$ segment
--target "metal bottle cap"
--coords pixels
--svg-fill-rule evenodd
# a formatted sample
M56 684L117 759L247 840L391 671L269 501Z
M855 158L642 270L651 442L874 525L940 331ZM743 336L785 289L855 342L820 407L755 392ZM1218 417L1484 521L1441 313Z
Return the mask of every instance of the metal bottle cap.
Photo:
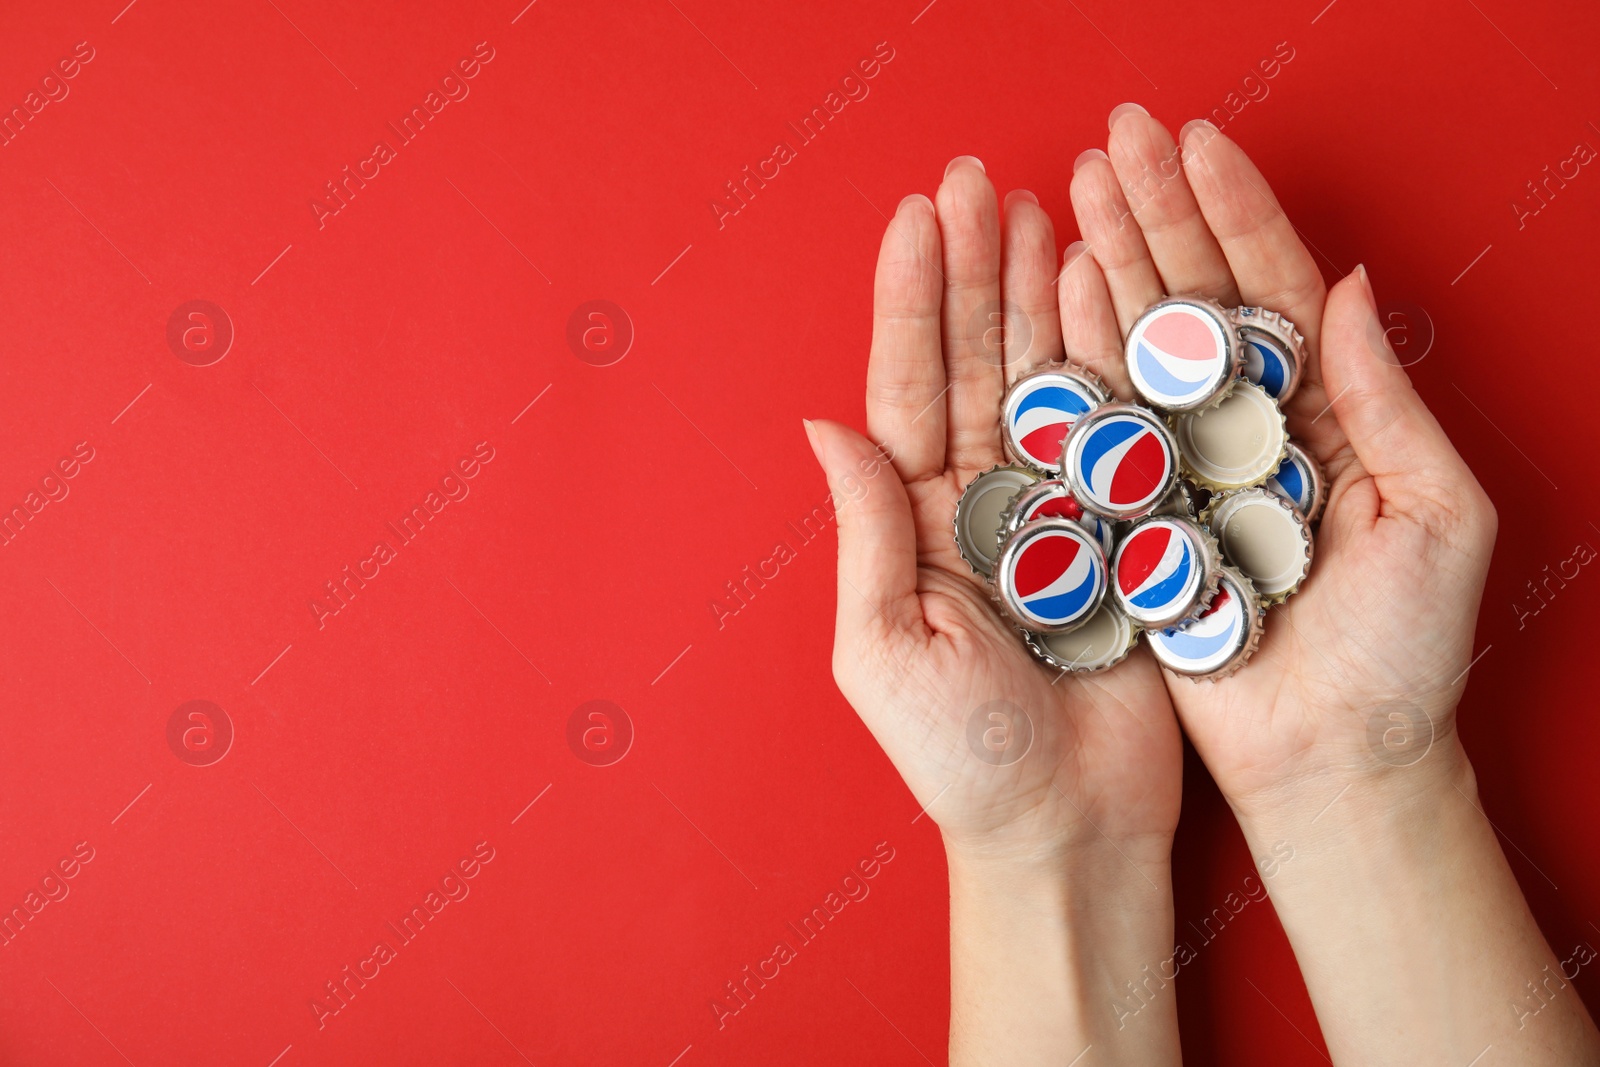
M1109 596L1102 603L1099 609L1079 628L1068 633L1050 634L1025 633L1025 642L1037 657L1056 669L1076 673L1086 673L1104 670L1122 661L1136 644L1140 631L1120 610Z
M1180 628L1147 631L1146 635L1153 653L1162 666L1175 673L1197 679L1204 677L1214 681L1228 676L1246 663L1259 644L1263 630L1264 610L1249 580L1231 568L1223 567L1218 590L1207 610L1196 620Z
M1325 474L1320 464L1296 442L1292 440L1287 444L1285 457L1277 472L1264 483L1266 487L1294 503L1308 523L1315 523L1320 516L1327 494Z
M1204 506L1200 494L1208 494L1208 491L1198 489L1190 484L1187 480L1180 477L1169 494L1150 514L1155 515L1169 515L1184 518L1196 518Z
M1275 401L1258 385L1239 379L1215 406L1174 418L1174 433L1185 470L1198 484L1216 490L1229 490L1262 484L1280 465L1288 442L1287 425Z
M1108 558L1115 547L1115 527L1112 521L1085 511L1059 479L1045 479L1025 488L1012 498L1001 520L1001 541L1026 523L1041 518L1064 518L1077 522L1096 536Z
M1063 450L1062 479L1078 502L1087 510L1112 519L1142 518L1159 506L1171 490L1177 479L1177 451L1171 431L1161 419L1146 408L1130 403L1112 402L1097 407L1079 419L1067 437Z
M1265 604L1280 603L1298 589L1309 572L1313 553L1313 542L1308 526L1297 507L1282 496L1265 488L1253 488L1225 494L1211 505L1206 514L1207 523L1218 538L1224 558L1251 582Z
M1287 401L1297 389L1304 360L1304 340L1292 322L1276 312L1257 307L1242 307L1230 310L1230 315L1238 330L1243 346L1243 364L1241 370L1243 377L1260 386L1281 404Z
M1215 539L1194 522L1182 517L1151 517L1136 524L1119 545L1111 563L1111 589L1116 602L1132 621L1146 628L1175 627L1195 618L1216 593L1221 564Z
M1026 630L1047 633L1064 633L1084 625L1103 601L1107 585L1106 559L1097 539L1076 523L1065 519L1041 519L1024 525L1006 540L994 568L995 593L1003 610Z
M1170 297L1151 306L1135 322L1126 339L1125 353L1128 372L1135 390L1150 404L1172 413L1193 411L1209 405L1238 374L1243 354L1241 337L1224 309L1216 302L1200 297Z
M1001 412L1002 435L1008 454L1021 464L1051 475L1059 474L1062 441L1080 416L1109 398L1109 393L1092 373L1067 363L1057 363L1017 379L1007 391L1002 401Z
M965 488L958 502L954 519L955 542L961 556L976 573L986 578L990 577L1000 548L1002 518L1014 495L1038 480L1039 474L1025 468L1013 466L996 466L975 476Z

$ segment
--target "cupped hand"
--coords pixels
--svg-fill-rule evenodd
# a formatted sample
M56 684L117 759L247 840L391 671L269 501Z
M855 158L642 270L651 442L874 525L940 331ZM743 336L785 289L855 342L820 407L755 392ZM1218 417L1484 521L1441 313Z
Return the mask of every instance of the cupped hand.
M1006 381L1064 353L1081 357L1094 331L1057 308L1055 242L1050 221L1031 193L1009 195L1002 224L994 190L979 161L963 156L952 162L933 202L917 194L901 202L884 236L877 266L872 350L867 372L867 438L837 423L816 421L806 427L838 508L839 556L834 672L838 684L950 844L982 852L1055 854L1078 844L1108 841L1164 862L1179 814L1181 737L1162 679L1144 650L1099 675L1061 674L1034 659L955 548L951 529L957 500L970 478L1004 460L997 416Z
M1108 153L1091 150L1078 157L1071 196L1087 249L1063 279L1063 290L1079 293L1079 318L1100 323L1098 368L1124 397L1130 394L1119 341L1141 309L1166 294L1200 293L1230 305L1260 305L1287 315L1307 338L1302 383L1285 407L1289 429L1325 465L1331 490L1316 539L1312 574L1299 593L1269 612L1261 649L1241 671L1215 684L1168 676L1170 692L1186 731L1234 808L1326 801L1344 784L1433 756L1432 766L1449 766L1456 747L1454 714L1471 660L1473 632L1496 527L1493 507L1402 369L1385 335L1366 272L1361 266L1328 291L1310 254L1255 166L1232 141L1203 120L1184 128L1181 151L1163 126L1134 104L1112 111Z

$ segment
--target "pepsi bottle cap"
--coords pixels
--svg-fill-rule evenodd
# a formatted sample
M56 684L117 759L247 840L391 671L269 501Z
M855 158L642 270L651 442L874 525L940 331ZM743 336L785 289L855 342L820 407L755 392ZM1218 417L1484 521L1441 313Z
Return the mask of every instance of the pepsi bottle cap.
M1005 613L1026 630L1044 633L1064 633L1084 625L1100 606L1107 587L1107 561L1098 539L1072 520L1050 518L1027 523L1006 539L994 568L995 595Z
M1008 454L1019 463L1044 473L1054 475L1060 472L1062 441L1080 416L1109 398L1108 392L1098 378L1088 371L1069 363L1056 363L1017 379L1007 391L1002 401L1001 412L1002 435Z
M1265 604L1280 603L1297 590L1309 572L1313 553L1313 541L1307 524L1298 509L1283 496L1264 488L1253 488L1225 494L1211 504L1206 516L1207 523L1218 538L1224 558L1250 581Z
M1175 413L1194 411L1211 404L1238 374L1242 358L1242 341L1227 312L1217 302L1196 296L1170 297L1151 306L1136 320L1127 337L1125 347L1127 369L1134 388L1145 401L1164 411Z
M1176 627L1195 618L1215 595L1221 566L1217 545L1212 536L1190 519L1173 516L1151 517L1136 524L1122 539L1111 562L1111 590L1116 603L1132 621L1146 628Z
M996 466L977 475L965 488L958 502L954 519L955 542L960 555L976 573L986 578L990 576L1000 548L1002 518L1014 494L1038 480L1038 474L1025 468L1012 466Z
M1203 508L1201 497L1206 491L1198 489L1185 479L1180 477L1167 497L1152 511L1151 515L1170 515L1182 518L1195 518Z
M1140 631L1117 607L1109 596L1100 607L1081 627L1067 633L1039 634L1028 632L1024 634L1025 641L1035 656L1056 669L1076 673L1086 673L1104 670L1122 661L1137 643Z
M1188 474L1200 485L1216 490L1227 490L1259 485L1279 469L1288 441L1287 425L1277 404L1261 387L1240 379L1214 407L1175 417L1174 428L1178 451Z
M1096 536L1108 558L1115 547L1115 529L1112 521L1085 511L1059 479L1045 479L1021 490L1011 500L1001 520L1001 541L1027 522L1042 518L1063 518L1075 521Z
M1140 405L1110 401L1081 416L1067 437L1063 448L1062 479L1075 499L1087 510L1111 519L1131 519L1147 516L1166 499L1177 479L1177 450L1172 433L1161 418Z
M1258 646L1263 632L1265 610L1249 580L1225 565L1221 571L1218 592L1200 617L1182 627L1147 631L1146 635L1153 654L1161 665L1174 673L1195 679L1206 678L1215 681L1230 675L1246 663Z
M1322 467L1301 445L1291 439L1287 445L1284 459L1277 472L1266 480L1265 487L1293 502L1309 523L1315 523L1320 516L1326 497L1326 477Z
M1243 359L1241 373L1245 379L1260 386L1281 405L1293 395L1298 385L1304 360L1304 340L1292 322L1276 312L1257 307L1242 307L1231 310L1230 315L1238 330L1242 346Z

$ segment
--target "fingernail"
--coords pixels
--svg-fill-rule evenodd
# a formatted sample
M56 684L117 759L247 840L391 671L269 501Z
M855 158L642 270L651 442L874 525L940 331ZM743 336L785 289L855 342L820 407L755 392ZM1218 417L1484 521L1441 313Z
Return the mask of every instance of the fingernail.
M1378 312L1374 293L1367 270L1363 264L1358 264L1353 273L1359 277L1362 289L1370 308L1374 314Z
M961 166L974 166L981 172L986 172L984 165L976 156L964 155L953 158L946 167L945 177L949 177L954 170Z
M919 203L927 206L932 211L934 207L932 200L924 194L918 193L914 193L907 196L901 201L897 207L897 213L903 210L909 205L915 203Z
M1088 249L1087 243L1081 240L1077 240L1070 243L1063 252L1063 267L1069 267L1086 253Z
M1025 189L1014 189L1007 194L1004 201L1005 206L1009 209L1015 201L1024 201L1038 206L1039 201L1036 195L1030 191Z
M1180 132L1180 143L1187 141L1191 133L1198 130L1208 131L1210 136L1220 133L1219 129L1207 119L1199 118L1190 121L1183 126Z
M803 424L809 443L814 455L819 463L822 459L819 440L815 426L811 420L807 419L802 419Z
M1108 129L1114 129L1119 119L1125 115L1132 114L1144 115L1148 116L1147 110L1137 103L1131 102L1120 104L1111 110L1108 119Z
M1099 159L1110 160L1106 152L1097 148L1090 148L1079 154L1075 160L1073 166L1074 173L1093 159Z

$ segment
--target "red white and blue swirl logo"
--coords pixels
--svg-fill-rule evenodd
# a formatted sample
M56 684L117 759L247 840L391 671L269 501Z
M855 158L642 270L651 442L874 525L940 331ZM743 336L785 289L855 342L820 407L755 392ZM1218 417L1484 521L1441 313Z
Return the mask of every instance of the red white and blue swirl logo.
M1095 548L1083 536L1064 530L1050 530L1034 536L1021 547L1011 565L1009 577L1015 604L1026 618L1048 627L1067 625L1087 617L1096 607L1103 585L1103 560Z
M1290 501L1304 514L1308 514L1314 502L1312 498L1314 487L1311 473L1305 469L1300 460L1291 451L1277 471L1265 484L1266 488Z
M1022 516L1024 522L1042 518L1062 518L1081 522L1085 514L1080 504L1064 488L1041 498L1030 506Z
M1019 382L1006 407L1008 437L1020 454L1018 458L1034 466L1051 471L1059 469L1063 440L1077 419L1100 401L1080 384L1063 375L1049 374Z
M1228 583L1223 582L1204 614L1184 627L1147 632L1152 644L1159 647L1159 658L1169 666L1184 669L1198 674L1212 671L1222 666L1237 650L1246 622L1241 601Z
M1154 502L1167 486L1173 466L1173 458L1168 441L1156 426L1142 418L1131 415L1117 415L1086 425L1086 435L1077 451L1074 479L1089 504L1116 513L1136 511Z
M1170 622L1181 616L1175 614L1194 599L1199 568L1190 539L1170 523L1156 521L1140 527L1128 536L1118 554L1115 566L1115 577L1121 597L1141 614L1158 618L1164 615Z
M1044 518L1065 518L1076 522L1095 535L1108 555L1114 546L1114 529L1110 522L1085 511L1075 498L1062 486L1057 490L1041 497L1029 506L1021 516L1021 521L1026 522ZM1044 484L1056 485L1060 483L1051 482Z
M1275 399L1280 399L1293 380L1295 369L1289 355L1273 340L1253 333L1246 337L1243 354L1242 375L1251 382L1261 387Z
M1183 304L1173 304L1152 311L1138 323L1129 338L1129 369L1135 385L1145 397L1158 406L1184 406L1209 397L1228 377L1232 355L1221 327L1206 311Z

